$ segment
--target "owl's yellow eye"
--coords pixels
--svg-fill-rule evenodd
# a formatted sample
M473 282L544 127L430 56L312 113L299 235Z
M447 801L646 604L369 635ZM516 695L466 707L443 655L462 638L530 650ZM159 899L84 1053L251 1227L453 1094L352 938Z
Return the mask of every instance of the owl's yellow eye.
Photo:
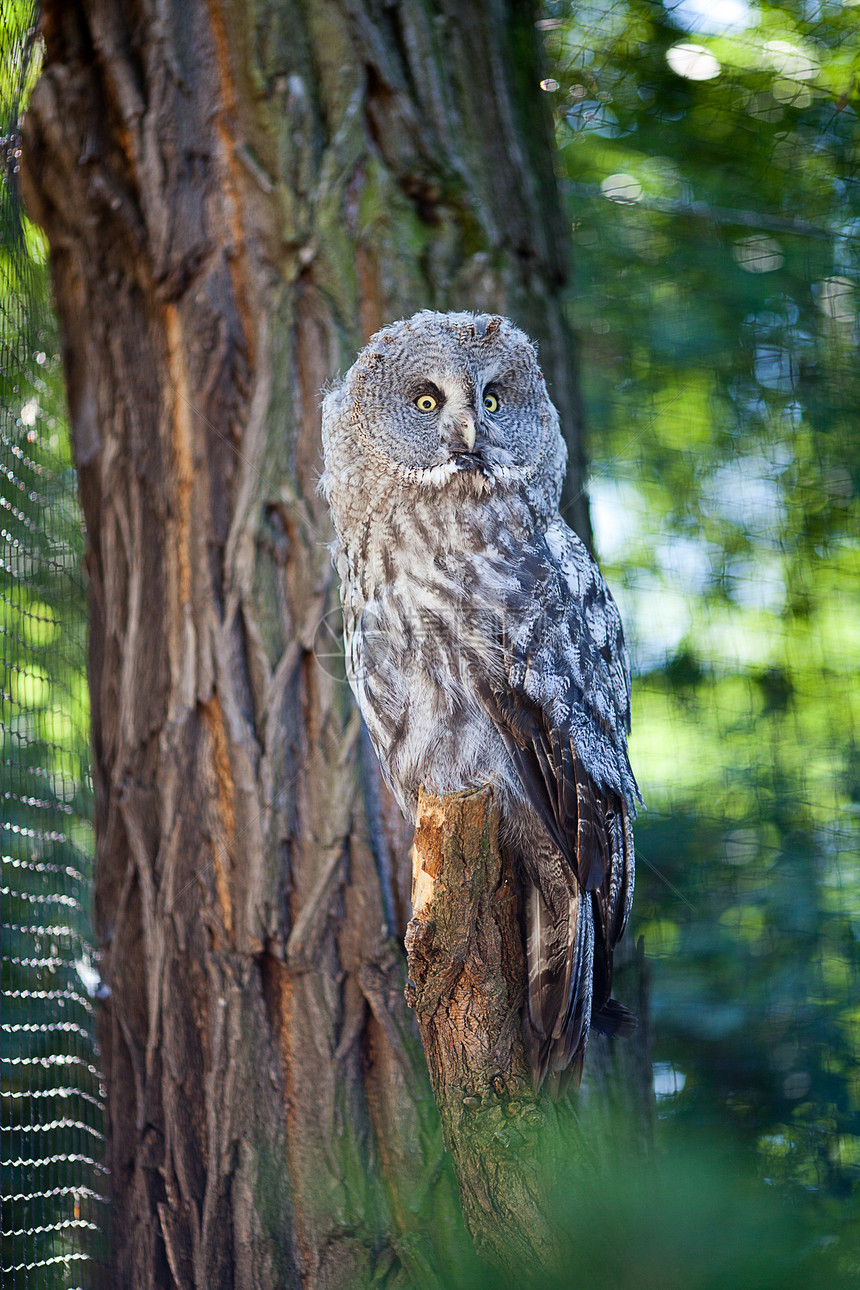
M426 394L422 394L415 400L415 404L419 411L426 413L434 411L437 407L437 401L432 395Z
M483 405L485 409L491 413L497 412L499 405L499 401L496 395L488 392L483 395Z

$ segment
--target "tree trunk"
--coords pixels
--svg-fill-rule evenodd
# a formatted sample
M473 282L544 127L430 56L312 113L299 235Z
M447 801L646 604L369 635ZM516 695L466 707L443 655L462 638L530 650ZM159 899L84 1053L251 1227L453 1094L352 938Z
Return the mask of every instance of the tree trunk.
M424 306L505 311L533 334L574 450L569 516L587 537L575 388L562 304L565 246L530 3L401 0L44 0L45 67L25 122L24 177L29 210L47 232L64 344L71 421L88 544L90 663L97 846L96 919L109 998L99 1026L109 1110L114 1285L128 1287L359 1287L387 1274L386 1285L452 1285L462 1256L456 1225L459 1207L419 1044L403 997L409 839L383 788L343 677L326 508L319 497L319 390L381 323Z

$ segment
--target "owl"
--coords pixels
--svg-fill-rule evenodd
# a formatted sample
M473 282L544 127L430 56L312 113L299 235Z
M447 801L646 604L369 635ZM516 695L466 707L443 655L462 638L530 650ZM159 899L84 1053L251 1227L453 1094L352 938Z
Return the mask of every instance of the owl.
M536 1086L580 1075L590 1029L613 1034L630 1029L633 1016L611 996L613 949L626 928L634 887L633 821L640 798L626 750L630 721L630 672L618 610L592 557L558 512L567 452L533 345L512 322L496 315L422 311L375 334L342 380L327 391L323 404L324 492L337 534L332 554L340 579L348 677L389 786L406 816L415 822L419 787L441 796L489 784L500 809L500 841L512 859L519 884L528 981L523 1027Z

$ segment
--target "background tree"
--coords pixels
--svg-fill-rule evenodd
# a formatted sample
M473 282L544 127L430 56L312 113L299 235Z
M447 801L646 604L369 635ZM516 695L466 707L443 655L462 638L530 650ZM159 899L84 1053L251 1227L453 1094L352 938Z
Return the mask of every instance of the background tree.
M403 988L402 936L408 911L408 837L385 796L341 672L325 506L317 496L320 387L382 322L420 307L501 309L542 340L542 362L572 439L571 514L586 535L576 390L563 305L566 254L531 5L123 4L85 0L43 5L44 67L24 128L25 190L31 213L48 235L87 545L96 841L96 924L109 996L99 1030L107 1087L114 1282L130 1286L317 1286L451 1282L462 1271L456 1201Z

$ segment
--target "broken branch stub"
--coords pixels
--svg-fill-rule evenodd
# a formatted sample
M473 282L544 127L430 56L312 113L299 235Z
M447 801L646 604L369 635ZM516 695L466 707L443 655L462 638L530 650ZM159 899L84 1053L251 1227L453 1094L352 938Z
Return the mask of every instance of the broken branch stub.
M480 1257L510 1272L554 1263L558 1252L546 1208L544 1169L557 1118L555 1106L533 1093L520 1020L525 988L525 964L517 912L517 885L510 860L498 848L498 812L489 789L442 798L420 791L413 857L413 914L406 937L409 978L406 999L415 1010L446 1141L459 1179L464 1213Z

